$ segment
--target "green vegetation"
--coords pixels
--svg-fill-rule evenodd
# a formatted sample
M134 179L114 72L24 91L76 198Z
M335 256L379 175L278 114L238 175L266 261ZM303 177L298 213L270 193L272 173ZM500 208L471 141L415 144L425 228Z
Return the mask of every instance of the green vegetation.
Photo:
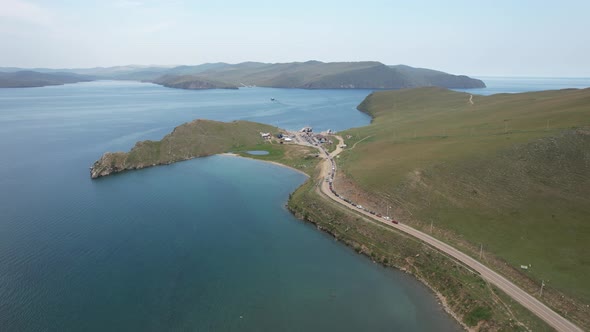
M256 146L264 141L259 132L276 132L277 128L267 125L246 121L236 121L227 123L208 120L196 120L177 127L160 141L145 141L139 142L127 153L120 152L112 153L105 153L93 166L91 170L91 177L96 178L127 170L143 168L157 165L168 164L178 161L221 153L247 147Z
M422 86L420 87L434 86L450 88L464 88L485 87L484 83L478 80L475 80L467 76L461 75L452 75L439 71L422 68L416 68L405 65L388 66L400 75L410 78L414 82L414 86Z
M367 127L352 129L342 134L353 136L345 142L350 146L357 142L357 146L342 153L339 162L346 178L354 182L362 196L370 197L362 204L376 207L393 206L396 218L428 233L433 225L434 235L477 257L481 244L485 250L483 257L487 264L511 278L531 293L537 293L542 279L547 283L543 299L558 311L587 329L590 315L586 305L590 300L590 261L587 254L590 250L590 132L590 90L568 90L472 97L472 105L469 94L434 88L379 92L368 96L358 109L373 115L373 123ZM530 265L527 270L521 270L520 265Z
M484 321L489 320L492 316L491 310L489 307L485 307L479 306L474 309L467 314L465 318L465 323L469 326L473 326L477 325L480 321Z
M189 88L191 82L224 82L228 86L253 85L267 87L288 88L323 89L341 88L382 89L395 89L422 86L439 86L453 88L469 88L486 87L482 81L464 76L456 76L441 72L405 66L387 66L381 63L369 61L363 62L343 62L325 63L316 61L270 64L249 62L233 65L220 65L209 67L206 71L196 67L194 74L187 68L183 68L180 74L168 73L164 79L157 79L153 81L158 84L169 83L165 86Z
M318 151L314 148L288 144L282 144L276 139L265 140L261 136L261 132L268 133L275 133L279 132L278 128L272 126L246 121L235 121L227 123L209 120L196 120L177 127L160 141L140 141L128 152L105 153L99 160L95 162L91 170L91 177L96 178L123 171L173 163L179 161L216 154L228 152L234 153L244 157L280 163L309 174L313 171L318 159ZM267 155L251 155L246 152L253 150L262 150L270 153Z
M588 246L590 203L590 122L590 90L569 90L482 97L435 88L372 93L358 108L375 117L371 125L343 132L348 148L337 161L346 175L336 179L336 188L349 185L353 179L357 187L343 189L356 192L366 201L358 201L376 211L387 205L393 206L396 218L446 241L474 256L479 254L479 243L484 245L483 261L533 294L537 291L541 279L547 281L543 298L548 304L583 328L590 327L588 307L582 302L588 300ZM92 168L92 178L130 169L141 168L224 152L233 152L249 158L279 162L303 171L313 177L289 197L289 210L380 264L399 268L418 277L435 290L464 324L482 330L552 330L539 319L465 267L426 245L391 228L367 219L323 197L316 189L318 156L312 148L285 144L260 138L260 132L276 133L278 128L245 121L227 123L197 120L178 127L160 141L141 141L128 153L106 153ZM266 150L269 155L257 156L245 154L250 150ZM521 264L532 264L525 272L516 268Z
M415 239L386 226L365 218L326 198L317 192L316 183L322 180L317 178L319 172L315 172L313 177L291 195L288 205L289 209L297 216L316 225L317 228L327 232L356 251L383 265L399 268L417 277L435 290L460 321L469 326L477 325L480 331L492 330L509 331L552 331L549 326L513 300L487 283L477 275L462 265Z
M235 153L243 157L265 161L279 163L283 165L288 166L301 171L309 175L313 173L319 159L317 150L313 148L304 146L287 144L280 144L275 140L273 140L252 146L245 146L238 149L233 149L231 152ZM270 153L267 155L251 155L246 152L251 150L260 151L266 151Z

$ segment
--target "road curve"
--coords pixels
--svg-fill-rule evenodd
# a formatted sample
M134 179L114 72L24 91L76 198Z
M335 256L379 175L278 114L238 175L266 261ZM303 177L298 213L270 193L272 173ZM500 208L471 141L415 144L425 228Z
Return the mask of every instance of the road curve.
M557 313L510 281L473 258L453 247L425 233L403 224L394 224L384 219L371 214L361 209L354 207L337 196L330 190L330 182L323 180L327 177L333 178L336 171L336 164L334 158L343 150L340 146L344 143L341 137L335 136L340 141L336 150L329 154L320 147L324 160L321 166L321 179L320 189L323 194L334 201L371 219L387 225L419 239L437 249L456 259L480 274L482 278L493 284L558 331L569 332L580 332L583 330Z

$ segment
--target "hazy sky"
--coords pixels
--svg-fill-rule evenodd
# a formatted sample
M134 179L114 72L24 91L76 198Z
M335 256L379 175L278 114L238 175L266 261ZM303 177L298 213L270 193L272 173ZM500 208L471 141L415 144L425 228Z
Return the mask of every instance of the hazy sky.
M590 76L590 1L497 0L491 1L371 1L323 1L319 0L267 1L208 0L204 1L172 0L168 1L148 0L0 0L0 66L39 67L86 67L134 64L198 64L206 62L223 62L236 63L245 61L284 62L314 60L327 61L349 61L374 60L389 64L402 64L437 69L457 74L508 76Z

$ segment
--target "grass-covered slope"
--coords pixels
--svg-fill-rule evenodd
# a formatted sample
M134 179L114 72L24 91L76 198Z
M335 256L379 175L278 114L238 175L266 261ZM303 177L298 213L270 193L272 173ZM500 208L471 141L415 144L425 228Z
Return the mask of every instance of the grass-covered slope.
M458 321L473 331L553 331L549 326L499 290L485 282L480 276L456 261L415 239L386 226L357 214L318 193L317 182L323 180L317 178L319 172L317 168L311 179L293 193L290 197L288 208L298 217L316 225L317 228L333 235L335 239L351 247L360 254L364 254L374 261L385 266L395 267L413 275L433 289Z
M277 128L262 124L246 121L236 121L227 123L208 120L196 120L177 127L160 141L140 141L128 152L105 153L91 168L91 177L96 178L127 170L144 168L157 165L168 164L178 161L216 154L259 144L263 142L260 132L275 132Z
M444 72L423 68L417 68L405 65L397 65L393 66L388 66L401 75L407 77L411 77L415 86L434 86L450 88L465 88L484 87L477 81L465 75L450 75Z
M468 94L433 88L380 92L371 95L358 107L375 118L370 126L349 130L346 134L353 136L346 142L350 146L363 139L352 149L342 154L340 162L347 176L362 189L373 194L373 203L383 206L389 203L403 221L428 231L432 222L434 229L446 231L435 235L453 239L459 244L465 241L477 250L482 243L485 250L501 258L533 280L544 280L548 285L584 302L590 301L590 263L588 254L590 247L590 129L590 89L552 91L472 97ZM530 265L529 270L520 270L520 265Z

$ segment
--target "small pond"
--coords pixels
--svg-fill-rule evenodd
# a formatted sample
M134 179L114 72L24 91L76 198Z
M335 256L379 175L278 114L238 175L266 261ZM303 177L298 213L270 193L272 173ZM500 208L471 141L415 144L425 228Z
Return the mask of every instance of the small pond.
M247 151L245 152L251 155L268 155L269 153L268 151L260 150L254 150L250 151Z

